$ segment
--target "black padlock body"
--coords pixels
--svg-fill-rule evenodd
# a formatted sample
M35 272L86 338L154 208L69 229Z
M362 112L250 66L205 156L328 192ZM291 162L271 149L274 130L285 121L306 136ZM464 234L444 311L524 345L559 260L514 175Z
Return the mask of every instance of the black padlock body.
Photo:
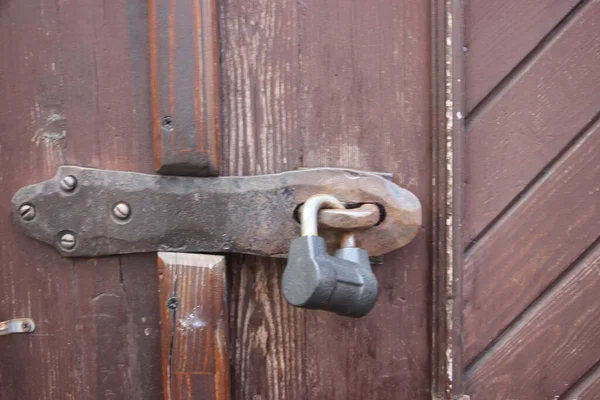
M367 314L373 307L377 298L377 281L372 271L367 252L358 248L339 249L336 257L328 254L324 239L318 236L304 236L292 241L288 258L288 262L282 278L283 293L288 302L294 306L331 311L345 316L356 317L361 317Z

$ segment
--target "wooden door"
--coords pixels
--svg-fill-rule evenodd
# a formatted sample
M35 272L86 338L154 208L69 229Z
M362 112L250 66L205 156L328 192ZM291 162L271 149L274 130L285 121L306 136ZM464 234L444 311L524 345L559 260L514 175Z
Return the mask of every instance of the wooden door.
M378 305L367 318L353 320L326 313L291 308L280 291L282 260L236 255L230 257L229 318L233 399L413 399L430 398L431 368L432 113L432 8L428 1L265 1L227 0L219 2L219 21L221 84L222 175L268 174L302 167L335 166L394 173L394 181L417 194L424 207L424 229L409 246L385 256L384 264L374 267L381 286ZM1 184L0 320L29 315L37 321L36 333L1 338L0 389L1 399L162 399L160 333L155 254L79 259L62 258L54 249L18 234L7 213L10 198L20 187L51 178L59 165L68 164L153 173L152 122L149 74L148 7L146 0L30 2L8 0L0 2L1 84L0 140Z
M416 194L423 206L423 229L412 244L384 256L384 264L373 266L381 287L377 305L368 316L359 320L289 307L281 293L282 260L239 255L227 256L230 391L232 399L450 399L465 394L473 399L599 398L598 279L599 190L598 115L600 100L598 0L543 1L443 0L425 1L299 0L218 0L220 56L221 175L257 175L310 167L331 166L392 173L394 182ZM37 322L35 333L0 336L0 399L158 399L165 398L162 376L160 308L156 253L81 259L62 258L53 248L19 234L9 219L10 199L19 188L53 177L58 166L67 164L154 173L148 0L0 1L0 320L29 316Z

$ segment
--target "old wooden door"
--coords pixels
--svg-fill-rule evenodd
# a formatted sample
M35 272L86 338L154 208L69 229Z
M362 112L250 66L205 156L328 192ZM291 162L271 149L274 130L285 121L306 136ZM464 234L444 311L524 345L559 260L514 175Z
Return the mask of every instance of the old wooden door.
M229 316L233 399L424 399L430 397L431 356L432 226L432 7L428 1L265 1L219 0L221 63L222 175L266 174L305 167L336 166L394 173L394 181L414 192L423 203L425 220L420 236L406 248L385 256L385 264L375 267L381 290L378 305L368 317L358 320L291 308L282 297L280 286L283 261L246 256L230 256ZM0 390L1 399L162 399L159 316L155 254L71 260L60 256L55 250L17 233L8 216L9 199L20 187L51 178L59 165L68 164L153 173L147 0L22 1L5 0L0 3L0 99L1 218L0 287L0 320L29 315L37 321L36 333L1 337Z
M218 5L220 53L221 175L257 175L310 167L333 166L392 173L394 182L416 194L423 205L423 229L411 244L384 257L384 263L374 267L381 288L377 306L367 317L358 320L290 307L281 294L282 260L236 255L227 257L230 390L232 399L450 399L466 393L473 399L599 399L598 278L599 191L598 122L600 83L599 1L387 0L219 0ZM52 248L18 233L9 218L10 198L21 187L53 177L58 166L68 164L153 173L153 162L148 0L0 1L0 320L29 316L37 322L35 333L0 336L0 399L164 399L161 365L160 321L156 253L69 260Z

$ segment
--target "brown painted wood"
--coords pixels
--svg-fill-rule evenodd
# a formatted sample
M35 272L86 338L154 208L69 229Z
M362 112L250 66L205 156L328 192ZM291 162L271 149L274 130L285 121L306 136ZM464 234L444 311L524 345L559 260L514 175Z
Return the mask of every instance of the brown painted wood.
M230 387L229 376L228 329L226 266L224 256L183 253L169 253L159 252L158 257L158 268L160 299L161 327L161 347L163 370L164 399L189 399L226 400L230 398L229 391Z
M597 33L597 22L600 18L600 1L591 1L557 34L544 52L531 61L530 65L503 90L467 127L465 154L468 182L465 193L465 235L468 242L479 235L529 183L572 139L574 135L590 122L599 110L600 98L600 69L593 66L600 64L600 37Z
M182 0L148 0L151 74L152 120L156 170L161 173L176 175L215 176L219 173L220 159L219 61L217 14L217 0L186 1Z
M463 192L464 108L464 87L463 46L464 38L463 3L459 0L435 0L433 15L434 48L433 71L433 130L432 134L435 182L432 201L432 243L432 283L432 391L435 399L452 400L463 394L462 342L462 279L464 251L462 237Z
M483 98L511 72L570 11L580 0L511 0L505 1L489 0L465 1L466 51L465 55L466 83L466 109L469 113Z
M431 119L429 112L431 106L430 9L428 2L366 2L362 1L280 2L250 2L229 0L221 3L221 21L224 154L226 174L253 174L274 172L298 167L340 166L394 173L395 181L415 192L424 205L425 229L408 247L385 256L385 265L374 267L381 284L379 301L372 314L361 320L351 320L326 313L293 309L285 303L279 289L282 267L279 261L250 257L233 256L232 322L234 353L233 382L235 398L377 399L428 399L430 383L429 315L430 277Z
M145 3L119 1L107 3L91 1L40 2L34 3L7 1L0 6L0 46L4 55L0 58L0 101L3 106L0 110L0 211L1 246L0 289L0 320L16 314L34 317L37 327L35 334L3 340L0 344L2 356L15 361L0 364L0 399L160 398L159 332L154 260L142 255L73 262L62 258L55 252L20 235L10 223L6 200L21 186L50 177L59 164L70 163L108 168L152 171L147 46L147 29Z
M600 285L600 246L596 246L564 276L526 313L511 331L502 336L499 342L469 371L467 379L467 392L475 399L544 399L557 398L600 359L600 304L598 300L598 289Z
M594 400L600 398L600 361L572 387L561 397L565 400Z
M5 336L0 342L0 351L3 360L0 364L0 399L32 398L43 399L76 397L80 392L80 386L71 374L78 368L76 334L73 324L75 311L71 281L72 263L62 259L50 249L22 236L11 225L7 201L20 186L50 176L62 159L62 134L63 128L60 85L61 72L52 68L59 65L60 35L57 22L57 11L54 2L25 3L18 1L4 1L0 6L0 88L0 184L0 321L16 317L29 317L35 319L36 333Z
M600 149L600 123L596 123L564 156L557 164L542 177L530 191L467 255L465 261L464 282L465 309L464 313L465 341L465 361L470 362L516 317L597 238L600 221L600 164L597 159Z

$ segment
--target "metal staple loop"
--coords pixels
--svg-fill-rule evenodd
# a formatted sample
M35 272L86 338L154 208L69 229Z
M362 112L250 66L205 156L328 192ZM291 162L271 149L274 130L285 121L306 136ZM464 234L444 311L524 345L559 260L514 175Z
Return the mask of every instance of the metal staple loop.
M349 230L366 229L374 226L381 222L381 215L379 207L375 204L364 204L357 208L347 209L337 209L325 208L320 210L318 216L318 223L320 227L339 230Z

